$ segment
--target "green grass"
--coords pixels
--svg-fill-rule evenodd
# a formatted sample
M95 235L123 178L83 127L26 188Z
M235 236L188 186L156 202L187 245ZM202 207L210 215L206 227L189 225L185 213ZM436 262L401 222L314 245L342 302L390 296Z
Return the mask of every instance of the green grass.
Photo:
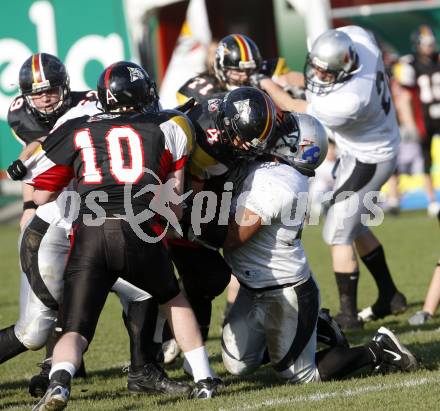
M238 410L258 409L273 410L308 409L333 410L346 409L378 410L431 410L438 409L440 374L440 317L436 317L432 322L419 330L408 327L407 318L421 307L434 266L439 256L439 230L436 223L421 213L407 213L398 218L387 217L384 224L374 230L385 246L387 258L397 284L407 297L410 305L408 312L398 317L390 317L383 321L368 324L362 332L348 334L353 345L366 342L378 327L383 324L397 331L402 340L424 362L421 370L413 374L394 374L385 376L365 377L330 383L317 383L301 386L282 385L268 366L263 368L253 375L239 378L228 375L221 362L220 347L220 324L224 300L223 296L215 301L213 320L208 348L212 357L214 368L227 384L223 395L210 401L175 400L159 396L130 396L126 390L126 376L120 371L129 359L128 342L122 322L119 302L114 295L110 296L100 321L94 342L85 357L89 379L74 381L72 396L68 409L81 411L98 410L120 411L161 409L182 411L193 410ZM10 325L17 319L19 281L16 246L18 233L15 226L0 226L0 328ZM41 360L44 352L27 352L0 366L0 409L17 410L30 409L34 401L27 393L27 382L37 369L35 364ZM336 288L331 268L329 251L321 240L321 227L307 227L303 236L305 246L311 265L320 285L323 306L328 306L334 314L338 307ZM376 288L370 276L362 266L359 288L359 306L363 307L372 303L376 297ZM180 361L168 369L170 376L185 380Z

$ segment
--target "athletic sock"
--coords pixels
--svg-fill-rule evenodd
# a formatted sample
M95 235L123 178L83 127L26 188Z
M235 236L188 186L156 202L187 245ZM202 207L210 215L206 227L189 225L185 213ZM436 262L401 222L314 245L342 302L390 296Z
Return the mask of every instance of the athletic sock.
M366 345L352 348L344 347L333 347L320 351L316 355L316 361L319 373L322 381L326 381L334 379L339 379L348 375L368 365L374 365L380 362L380 352L378 347L373 342Z
M347 273L335 272L336 281L339 293L340 301L340 307L341 313L346 315L353 316L357 317L357 288L359 277L359 270L351 273Z
M368 254L362 257L361 258L365 265L368 269L372 275L376 283L379 293L379 301L383 301L388 302L397 291L397 289L394 283L387 265L383 248L380 244L379 246Z
M0 330L0 364L28 350L21 342L16 336L14 331L15 325L13 325L4 329Z
M200 347L190 351L184 352L184 356L188 363L191 369L192 374L195 382L208 378L213 378L214 376L210 366L208 356L204 345Z
M49 374L49 377L51 380L55 373L62 370L65 371L72 377L74 376L76 372L76 368L72 363L68 362L60 362L58 363L53 365ZM59 373L55 375L55 378L58 374L59 376Z

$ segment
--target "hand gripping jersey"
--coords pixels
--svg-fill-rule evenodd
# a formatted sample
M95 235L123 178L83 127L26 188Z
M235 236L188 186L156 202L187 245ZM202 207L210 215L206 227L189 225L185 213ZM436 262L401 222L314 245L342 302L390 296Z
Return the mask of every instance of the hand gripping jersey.
M7 119L10 126L14 133L15 137L19 140L21 144L26 145L39 138L48 135L54 124L45 123L38 121L31 112L28 107L23 96L19 96L14 99L9 108ZM69 106L73 107L84 104L88 101L96 101L96 91L73 92L73 90L70 94L70 102Z
M424 124L430 136L440 131L440 58L438 53L434 53L431 57L425 60L416 54L403 56L395 66L393 71L395 78L399 84L407 88L412 92L413 98L413 107L418 125L421 120Z
M262 225L254 236L240 248L224 250L225 259L238 279L247 286L253 288L262 288L293 283L306 279L310 274L310 269L300 239L300 233L303 226L307 202L308 184L308 178L290 166L279 163L257 163L244 181L240 191L233 199L232 208L235 212L237 207L242 206L252 211L261 217Z
M364 29L354 26L348 26L338 29L348 34L353 41L359 58L358 67L349 79L341 83L336 84L328 94L318 95L307 91L308 113L316 117L333 132L335 140L341 152L349 152L360 161L366 163L375 163L391 159L396 155L400 137L394 107L391 98L381 53L375 41Z
M126 214L125 209L127 198L135 215L146 209L159 183L163 183L170 172L183 168L186 161L192 136L189 120L184 116L170 112L158 113L103 113L70 120L54 129L44 143L41 152L36 154L35 166L30 169L26 178L35 188L50 191L60 191L74 176L77 182L77 190L81 197L80 214L90 213L88 194L104 211L106 216L122 216ZM127 195L126 185L131 185Z

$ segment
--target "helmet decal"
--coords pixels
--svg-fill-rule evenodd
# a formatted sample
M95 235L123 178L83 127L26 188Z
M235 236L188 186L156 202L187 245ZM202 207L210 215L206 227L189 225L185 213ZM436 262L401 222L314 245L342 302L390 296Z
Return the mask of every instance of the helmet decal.
M118 101L112 93L110 89L107 89L106 92L106 98L107 104L111 104L113 102L117 103Z
M251 110L250 105L250 99L245 99L247 100L243 100L237 101L233 103L238 113L234 116L238 118L237 119L241 117L244 121L249 122L249 118Z
M316 146L312 146L314 147L307 148L302 155L301 158L311 164L315 164L319 161L320 155L320 151L321 153L320 147Z
M133 67L127 67L130 73L130 81L133 82L137 80L141 80L145 78L141 70L137 68Z

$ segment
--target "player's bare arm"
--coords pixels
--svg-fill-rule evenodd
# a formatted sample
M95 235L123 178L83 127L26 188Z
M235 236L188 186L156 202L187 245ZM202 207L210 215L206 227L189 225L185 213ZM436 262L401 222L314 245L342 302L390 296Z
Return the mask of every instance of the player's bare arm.
M261 226L261 217L254 212L244 207L239 208L234 218L230 221L226 238L224 245L224 248L237 248L241 246L251 239L257 232Z

